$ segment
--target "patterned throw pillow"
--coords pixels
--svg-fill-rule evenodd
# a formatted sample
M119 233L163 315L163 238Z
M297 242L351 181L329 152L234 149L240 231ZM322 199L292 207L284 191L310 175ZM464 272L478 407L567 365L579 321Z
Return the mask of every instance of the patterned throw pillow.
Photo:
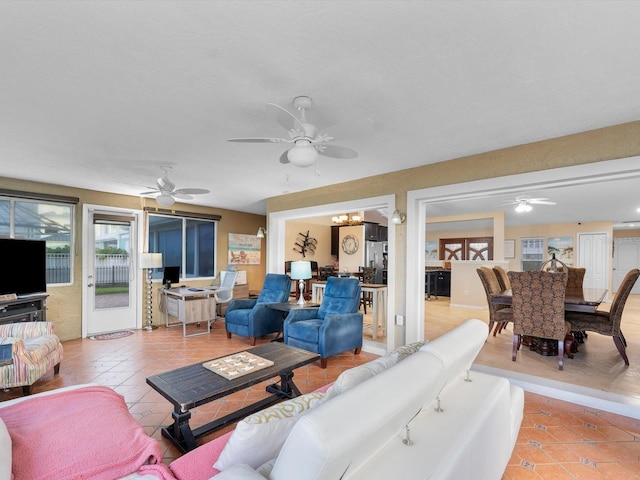
M392 366L397 363L397 357L386 355L362 365L347 370L341 373L332 386L328 389L324 402L332 398L353 388L363 382Z
M294 398L267 408L249 416L239 422L213 467L221 471L235 464L246 464L256 469L266 462L277 457L292 428L300 417L316 405L325 397L325 393L315 392Z
M425 345L426 341L420 341L402 346L390 353L390 355L396 355L398 361L400 361L415 353L420 350L421 347Z

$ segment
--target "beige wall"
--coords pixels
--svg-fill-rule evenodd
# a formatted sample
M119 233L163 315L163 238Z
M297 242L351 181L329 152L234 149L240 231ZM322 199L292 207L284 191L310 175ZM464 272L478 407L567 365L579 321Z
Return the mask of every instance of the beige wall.
M115 195L102 192L72 188L0 177L0 188L32 192L78 197L80 201L76 213L76 243L74 251L74 260L73 283L69 286L53 286L48 288L47 319L55 323L56 332L63 341L81 337L82 313L82 239L83 235L82 214L83 204L90 204L141 210L145 207L158 207L157 203L152 199L121 195ZM221 215L217 233L218 241L217 261L218 269L224 269L227 264L228 233L255 234L260 226L265 226L265 216L234 211L183 204L175 204L176 210L196 212ZM261 289L265 273L266 257L265 244L263 241L262 265L243 265L240 269L247 271L247 280L252 291ZM162 323L161 314L154 307L154 324ZM201 285L210 283L210 281L185 282L185 284Z
M271 213L391 194L395 195L396 209L406 212L408 192L426 188L550 169L588 164L608 160L631 157L640 155L640 120L618 125L532 143L445 161L326 187L274 197L267 199L267 214ZM411 252L407 252L406 228L397 228L395 241L397 262L394 280L399 287L397 297L389 302L395 302L395 311L400 314L406 311L405 299L402 293L406 271L405 259L412 258Z
M507 227L505 229L505 239L514 239L516 244L515 247L515 258L508 259L508 269L518 271L521 269L521 254L520 241L524 238L545 238L545 248L549 237L573 237L574 241L574 251L577 256L577 236L579 233L592 232L607 232L612 238L612 222L583 222L582 224L570 223L536 225ZM450 238L484 236L492 236L494 232L490 229L474 229L431 231L427 228L427 240L432 241L438 241L442 238ZM501 256L495 255L494 259L502 259Z
M286 261L306 260L318 262L319 266L331 265L333 263L331 253L331 230L330 226L317 225L306 222L288 221L285 227L285 243ZM309 231L309 235L317 240L317 244L315 254L308 254L305 258L299 253L293 250L297 241L300 234L307 234Z

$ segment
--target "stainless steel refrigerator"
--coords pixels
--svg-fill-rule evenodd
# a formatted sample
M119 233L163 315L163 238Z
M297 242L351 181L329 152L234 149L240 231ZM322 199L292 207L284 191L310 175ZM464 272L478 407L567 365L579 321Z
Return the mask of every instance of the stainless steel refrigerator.
M380 242L366 241L365 256L365 266L376 268L375 278L374 283L381 284L383 283L383 271L386 267L387 251L387 242Z

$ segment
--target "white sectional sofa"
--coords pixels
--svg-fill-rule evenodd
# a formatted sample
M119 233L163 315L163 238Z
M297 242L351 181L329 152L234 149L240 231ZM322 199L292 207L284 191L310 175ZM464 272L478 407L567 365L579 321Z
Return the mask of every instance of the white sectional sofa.
M487 337L487 323L473 319L429 343L406 346L366 364L343 372L332 386L325 391L308 394L271 407L240 422L235 430L203 445L175 460L167 468L162 463L133 468L134 473L126 478L175 478L179 480L231 479L256 480L370 480L400 478L404 480L445 479L499 480L502 476L515 444L523 415L524 395L520 387L510 385L506 379L471 371L471 366ZM11 440L0 422L0 480L11 479ZM55 391L18 400L28 402L41 396L56 395ZM0 420L4 407L14 401L0 404ZM86 442L76 438L78 445Z
M399 478L404 480L445 479L497 480L501 478L513 450L523 416L524 394L520 387L510 385L506 379L469 371L487 336L487 324L479 320L469 320L463 325L428 343L415 353L356 385L334 396L328 391L329 399L310 409L293 427L276 459L257 471L245 465L233 465L215 476L216 480L238 479L303 480L308 479L345 480L356 479L369 480ZM407 425L411 442L407 442Z

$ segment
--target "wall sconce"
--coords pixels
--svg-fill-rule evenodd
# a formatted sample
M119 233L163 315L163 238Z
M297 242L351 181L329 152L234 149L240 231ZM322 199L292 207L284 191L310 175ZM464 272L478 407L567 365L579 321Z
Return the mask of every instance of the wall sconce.
M402 213L401 213L396 209L392 214L390 219L392 223L397 224L401 224L405 222L406 220L406 214Z
M146 283L147 287L146 300L146 319L147 317L146 325L142 328L145 330L152 330L158 328L152 324L152 295L153 297L152 288L152 270L155 268L160 268L163 266L162 253L142 253L140 256L140 269L146 269Z
M265 238L266 232L266 231L263 227L259 227L259 228L256 235L259 238Z

